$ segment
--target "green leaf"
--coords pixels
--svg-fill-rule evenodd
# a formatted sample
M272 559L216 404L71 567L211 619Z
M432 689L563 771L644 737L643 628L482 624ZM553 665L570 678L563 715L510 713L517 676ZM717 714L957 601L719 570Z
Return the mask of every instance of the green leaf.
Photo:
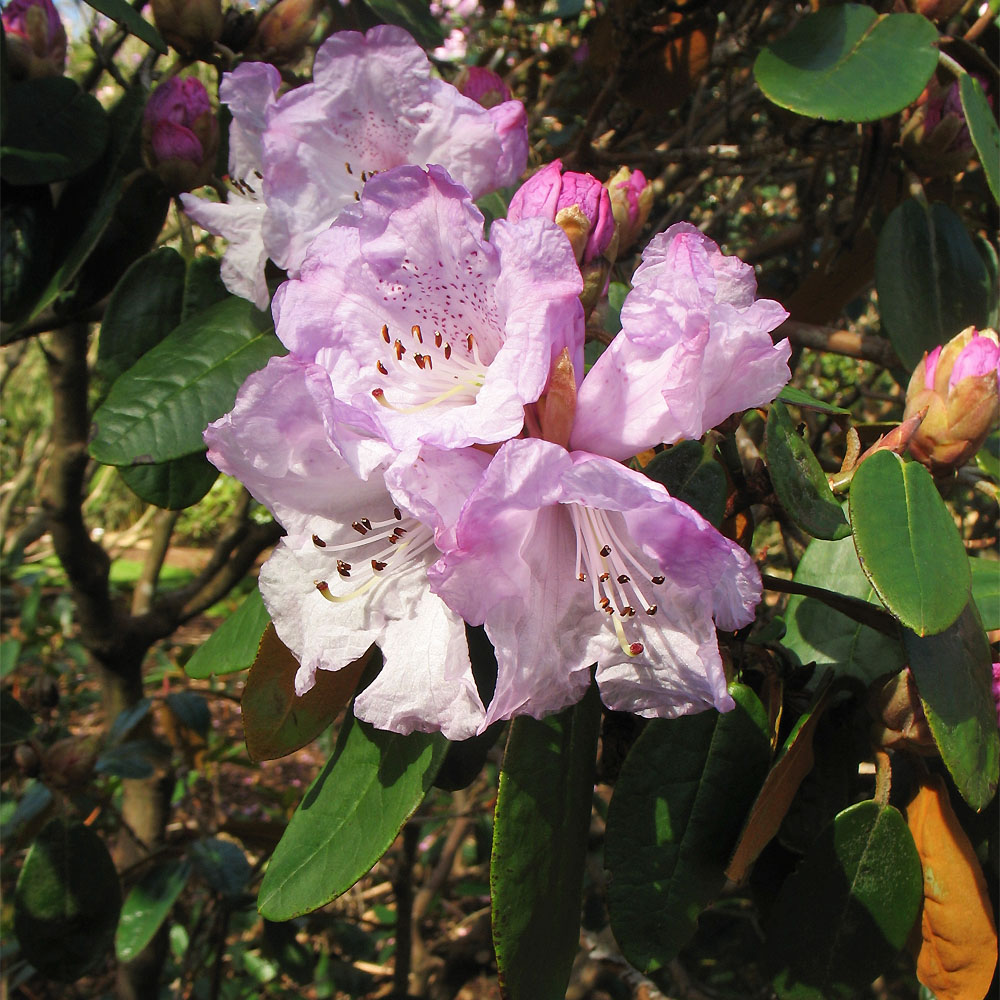
M141 17L137 10L123 0L86 0L87 4L124 27L156 51L163 55L168 54L167 46L154 26Z
M795 521L813 536L834 541L852 533L840 505L834 497L818 460L807 442L798 432L783 404L776 400L770 407L766 425L765 446L770 476L778 497L787 511Z
M991 108L981 85L971 74L965 73L959 78L959 88L962 105L971 138L980 158L991 193L996 201L1000 203L1000 133Z
M344 722L334 754L309 789L292 818L269 863L260 891L257 907L265 918L284 921L319 908L346 891L378 861L425 796L443 759L448 743L440 734L411 733L405 736L373 728L350 716Z
M197 313L227 298L229 294L221 278L220 270L222 261L218 258L205 256L195 258L187 262L184 284L182 309L178 322L187 320Z
M654 457L642 471L651 479L664 485L672 496L683 501L692 507L714 526L718 528L724 516L726 499L726 479L724 470L714 456L714 445L693 441L682 441Z
M374 649L337 671L317 670L314 686L303 696L295 696L294 679L299 663L277 636L273 625L267 626L241 696L242 721L249 755L255 761L275 759L286 756L308 744L327 728L354 695L363 672L371 660Z
M180 510L194 505L206 495L218 477L220 471L208 461L204 452L197 452L169 462L118 468L121 477L129 488L143 500L161 508L171 510Z
M252 869L242 849L233 842L216 838L207 838L193 843L190 848L190 855L196 869L212 890L231 900L238 898L245 891L252 876Z
M634 745L623 765L608 812L604 861L609 873L608 906L612 930L628 961L655 979L696 931L698 915L724 887L726 867L749 808L763 783L771 756L767 713L751 689L735 683L730 689L737 706L726 714L709 711L676 719L651 721Z
M31 185L65 180L84 171L98 160L107 145L110 130L107 115L95 97L82 91L73 80L62 76L20 81L9 88L7 118L4 129L4 144L0 152L0 175L7 183Z
M579 944L582 883L593 797L594 776L601 707L595 684L578 704L540 721L523 715L512 722L503 760L495 816L490 879L491 883L493 934L501 988L507 1000L563 1000Z
M896 207L882 226L876 252L876 284L882 323L899 358L911 371L926 352L946 342L970 325L984 326L989 318L992 295L987 267L962 221L951 209L940 203L928 204L912 197Z
M902 109L918 98L938 64L937 31L923 16L905 13L879 15L867 5L846 4L829 6L805 15L788 34L760 52L754 66L755 79L767 97L778 105L810 117L861 122L879 119Z
M830 666L839 674L857 677L867 684L884 673L901 669L905 661L902 644L854 620L811 597L791 596L784 615L786 630L782 645L791 651L804 663L815 661L818 667ZM837 592L881 606L870 583L860 567L853 540L843 539L839 541L812 540L801 559L794 578L797 583L827 588L836 585Z
M777 399L787 404L833 414L851 416L851 411L814 398L804 391L792 386L785 386L778 394Z
M180 458L204 448L202 434L206 425L230 409L245 378L283 349L271 330L268 317L242 298L230 297L193 316L176 328L116 381L94 416L94 437L89 445L93 458L110 465L154 464Z
M1000 770L1000 736L997 725L996 705L991 690L992 673L990 648L974 604L970 602L955 624L939 635L923 637L906 630L903 639L924 711L943 760L963 797L973 809L980 811L990 802L996 792Z
M136 261L125 273L113 291L104 314L98 346L97 373L111 382L129 368L148 350L157 344L180 323L186 270L184 260L178 252L168 247L162 247Z
M183 859L172 859L150 870L129 892L123 904L115 937L115 951L119 961L128 962L137 957L150 942L171 911L174 903L186 884L191 872L191 864Z
M103 962L112 943L121 907L121 891L115 866L102 840L94 831L80 823L58 818L50 821L41 831L28 853L17 882L14 900L14 927L23 956L44 976L66 982L73 981Z
M902 815L894 808L866 800L839 813L810 850L794 875L786 881L774 906L767 933L768 957L777 974L775 984L779 997L800 1000L845 1000L858 996L868 984L887 968L904 944L919 914L923 891L922 870L916 848Z
M970 559L972 594L985 630L990 631L1000 629L1000 562L994 559L980 557Z
M429 49L441 45L444 40L444 33L438 20L431 15L429 6L425 0L364 0L365 5L369 7L381 22L405 28L422 47Z
M258 589L254 587L248 594L238 609L224 621L206 641L198 648L185 665L185 671L189 677L200 679L222 675L249 668L254 662L263 633L270 621Z
M0 728L0 746L11 746L22 742L30 736L36 727L36 723L32 715L4 688L0 693L0 717L2 721Z
M165 702L179 723L186 728L206 738L211 725L211 712L208 704L204 696L194 691L178 691L166 694Z
M9 187L0 203L0 238L2 242L2 271L0 275L0 289L2 314L6 322L13 322L32 306L40 288L48 279L53 262L54 240L54 212L49 185Z
M928 471L917 462L905 463L893 453L880 450L859 465L850 486L850 514L856 549L863 569L887 609L909 628L921 635L940 633L955 621L969 600L971 585L969 562L952 516L941 498Z

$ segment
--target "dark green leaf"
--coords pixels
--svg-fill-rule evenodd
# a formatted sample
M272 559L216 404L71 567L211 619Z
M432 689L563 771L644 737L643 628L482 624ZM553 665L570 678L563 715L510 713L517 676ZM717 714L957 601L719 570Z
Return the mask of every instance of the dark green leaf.
M906 13L879 15L870 7L858 4L829 5L804 16L789 33L760 52L753 69L760 88L776 104L811 117L835 120L870 121L894 114L918 98L938 64L936 28L922 16Z
M270 620L258 590L255 586L247 595L240 607L221 624L205 643L197 649L185 665L185 672L192 678L203 679L215 675L219 676L248 668L253 664L263 634Z
M963 797L974 810L983 810L996 792L1000 770L1000 737L998 733L996 707L991 688L992 673L990 648L974 604L970 602L953 626L937 636L921 637L908 630L904 631L904 642L927 720L942 757Z
M0 276L0 291L4 321L13 322L32 306L40 288L48 279L52 267L54 246L53 231L53 206L49 185L6 187L0 204L0 258L2 265Z
M181 691L167 694L165 699L168 706L182 726L203 736L207 736L211 723L211 712L204 696L196 692L190 691Z
M24 957L46 977L63 981L73 981L103 962L112 943L121 907L121 891L115 866L101 838L87 826L64 819L52 819L42 830L29 851L17 882L14 900L14 928Z
M876 255L876 283L882 322L901 361L911 371L926 351L946 342L970 325L984 326L988 319L992 295L986 266L962 221L951 209L940 203L926 204L914 197L895 207L880 231Z
M191 871L191 864L185 859L171 859L152 869L130 890L123 904L115 937L115 951L119 961L128 962L136 958L150 942L169 914L175 901L186 884Z
M11 86L8 96L8 115L4 130L4 145L0 153L0 175L7 183L33 185L64 180L82 172L95 163L104 151L110 135L107 116L100 104L92 95L83 92L74 81L66 77L47 77L19 82Z
M692 507L714 526L719 527L724 516L726 499L726 479L724 470L714 456L714 445L693 441L683 441L656 455L642 470L649 478L664 485L671 495Z
M202 256L188 262L184 282L182 310L178 322L186 320L201 311L227 298L229 294L221 278L220 271L221 262L219 258Z
M0 691L0 746L8 746L22 742L29 737L34 730L36 725L34 717L5 689Z
M921 862L904 819L895 808L866 800L841 812L811 849L794 875L787 880L776 902L767 935L770 962L777 973L775 985L781 998L828 1000L845 1000L858 996L873 979L888 968L907 938L919 913L923 890Z
M122 741L127 734L149 713L152 704L149 698L142 698L138 703L123 710L116 716L108 734L108 742L110 746Z
M364 0L365 3L383 23L395 25L407 29L422 47L430 49L441 45L444 40L444 34L440 22L431 15L429 6L425 0Z
M350 716L343 725L335 751L294 814L269 863L259 894L258 909L268 919L284 921L319 908L346 891L378 861L423 799L443 759L448 743L440 734L413 733L405 736L372 728Z
M523 715L512 722L503 760L495 815L491 873L493 934L501 989L508 1000L563 1000L579 943L582 883L592 805L597 743L602 708L594 684L580 703L539 721Z
M972 586L972 594L985 630L990 631L1000 629L1000 562L991 558L970 558Z
M209 838L194 842L190 849L190 855L196 869L212 890L231 900L239 897L246 889L252 875L251 867L242 849L236 843L216 838Z
M204 310L176 328L116 381L94 416L94 437L89 445L92 456L102 463L114 465L153 464L169 461L203 449L202 434L206 425L230 409L245 378L283 349L271 330L268 318L243 299L231 297Z
M788 513L808 532L815 537L831 540L847 537L851 531L840 505L834 497L818 460L807 442L798 432L783 404L776 400L770 407L766 427L765 446L770 475L777 495Z
M164 463L119 468L119 472L126 485L141 499L164 509L179 510L192 506L204 497L218 478L219 470L209 462L203 452L198 452Z
M97 373L110 382L133 365L145 352L157 344L180 323L186 270L183 258L172 248L162 247L135 262L122 277L111 296L104 314L98 346Z
M791 386L785 386L778 394L777 399L787 404L833 414L850 416L850 411L832 404L817 400L802 390Z
M155 772L155 762L162 757L163 750L159 743L148 739L138 739L124 742L105 748L99 755L95 763L95 771L102 774L113 775L121 778L138 779L151 777Z
M3 842L7 851L18 850L21 839L29 839L33 830L44 823L45 815L55 808L54 795L42 781L30 779L25 787L13 813L0 826L0 838Z
M853 476L850 493L850 514L856 549L864 571L884 604L902 623L921 635L940 633L955 621L970 598L971 582L969 562L952 516L941 498L928 471L917 462L905 463L893 453L881 450L862 462Z
M273 625L268 625L262 637L256 657L243 690L241 701L242 720L249 756L256 761L283 757L307 745L329 726L354 695L362 674L371 661L376 648L337 671L317 671L314 685L305 695L295 696L294 681L299 662L278 637Z
M167 47L157 30L140 16L137 10L123 0L86 0L88 5L121 25L156 51L163 55L168 53Z
M605 860L610 877L608 896L609 914L614 935L629 961L654 979L695 932L699 913L724 888L726 867L748 811L766 776L770 755L769 729L766 711L749 687L734 685L729 689L737 703L735 709L725 714L709 711L676 719L651 721L634 745L623 766L608 813Z
M996 201L1000 203L1000 133L992 110L981 85L970 73L961 74L959 84L961 101L971 137L979 155L991 193Z

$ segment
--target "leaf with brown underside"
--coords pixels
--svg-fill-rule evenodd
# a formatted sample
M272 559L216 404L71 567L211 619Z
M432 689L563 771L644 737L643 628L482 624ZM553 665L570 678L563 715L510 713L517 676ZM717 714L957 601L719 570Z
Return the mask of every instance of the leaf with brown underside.
M920 945L917 957L917 975L920 982L933 992L937 1000L979 1000L987 994L997 959L997 934L986 882L975 853L951 806L944 780L939 775L930 775L923 780L920 788L906 810L908 824L923 866L924 892Z
M315 686L303 696L297 697L294 692L294 677L299 665L296 658L277 636L273 624L269 624L263 635L243 692L241 702L242 717L248 754L255 761L276 759L287 755L308 744L326 728L350 700L375 647L358 659L337 671L317 670Z

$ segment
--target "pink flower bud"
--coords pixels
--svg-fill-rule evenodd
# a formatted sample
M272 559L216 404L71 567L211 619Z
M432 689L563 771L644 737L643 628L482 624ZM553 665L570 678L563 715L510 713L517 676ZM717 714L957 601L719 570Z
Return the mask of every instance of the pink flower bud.
M606 183L619 236L618 250L619 254L633 246L648 218L652 206L653 196L652 185L639 170L632 171L622 166Z
M65 66L67 37L59 15L51 0L12 0L2 10L2 21L6 37L11 75L16 79L61 75Z
M924 464L937 476L947 475L968 460L978 451L989 432L997 426L1000 415L998 392L1000 385L1000 345L996 331L989 330L979 332L970 327L948 342L926 354L914 370L907 390L904 420L925 409L927 414L908 444L911 455Z
M507 101L511 100L511 92L499 75L488 68L475 66L466 66L454 84L462 95L475 101L483 107L489 109Z
M152 0L153 17L157 28L167 43L185 56L195 56L210 49L221 36L224 20L220 0Z
M539 216L553 220L562 227L570 239L578 263L587 264L610 249L613 253L612 241L615 233L615 221L607 189L591 175L569 171L563 174L561 160L556 160L536 172L515 194L508 209L508 219L515 222L523 218Z
M249 50L251 55L276 65L289 65L301 59L316 26L316 0L281 0L261 18Z
M212 177L218 145L218 123L204 86L194 77L183 78L173 77L159 85L146 103L143 126L143 153L148 167L155 171L168 189L176 193L190 190L207 182Z

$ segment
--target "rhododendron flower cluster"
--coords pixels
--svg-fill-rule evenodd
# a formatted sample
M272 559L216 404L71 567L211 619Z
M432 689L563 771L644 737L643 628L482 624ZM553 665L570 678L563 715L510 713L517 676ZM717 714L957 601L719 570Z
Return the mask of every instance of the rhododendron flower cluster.
M540 717L579 700L594 675L606 706L657 718L732 706L716 632L748 625L761 595L760 576L749 555L660 485L621 463L640 450L701 434L734 411L770 401L788 378L788 343L774 344L770 333L787 315L776 303L756 299L753 273L690 225L678 224L649 243L622 312L622 332L585 376L582 275L571 242L546 213L494 222L487 238L474 193L446 163L389 166L366 178L355 202L318 232L286 230L286 247L301 246L292 274L273 298L276 333L289 352L246 381L232 411L205 431L211 461L242 480L288 533L260 573L260 589L279 636L300 660L295 691L308 692L319 670L339 670L377 642L385 658L381 673L355 700L357 717L396 732L441 730L449 739L465 739L519 713ZM485 704L472 676L465 624L483 625L497 653L498 675L493 697Z

